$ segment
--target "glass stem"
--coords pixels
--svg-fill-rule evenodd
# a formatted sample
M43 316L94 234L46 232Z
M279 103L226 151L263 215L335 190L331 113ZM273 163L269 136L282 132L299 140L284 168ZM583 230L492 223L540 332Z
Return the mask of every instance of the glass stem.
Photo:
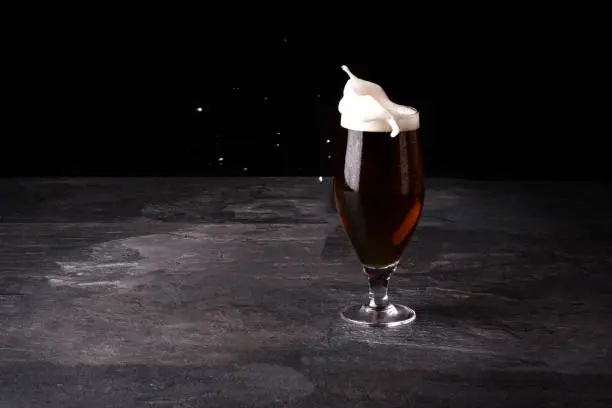
M368 277L369 285L369 298L368 307L379 311L384 310L390 306L388 295L388 285L391 274L395 271L397 264L394 264L390 266L382 268L371 268L364 265L364 271Z

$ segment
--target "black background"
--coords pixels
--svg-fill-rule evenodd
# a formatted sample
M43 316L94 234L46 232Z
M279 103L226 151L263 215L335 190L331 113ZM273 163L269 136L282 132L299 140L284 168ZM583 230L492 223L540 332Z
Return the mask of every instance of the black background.
M330 176L334 138L340 125L337 105L347 78L339 63L242 63L220 64L87 64L50 67L18 102L30 109L17 130L3 139L2 172L6 175L77 175L298 176ZM558 69L564 60L484 59L441 58L434 63L346 63L356 75L381 85L395 102L419 108L421 115L421 134L426 176L484 179L561 180L609 180L611 175L607 145L604 105L597 101L604 96L595 79L588 75Z

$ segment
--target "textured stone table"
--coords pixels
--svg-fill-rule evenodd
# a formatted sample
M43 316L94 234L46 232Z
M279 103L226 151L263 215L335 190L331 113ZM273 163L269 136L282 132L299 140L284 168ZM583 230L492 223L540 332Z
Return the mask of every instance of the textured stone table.
M328 179L241 179L113 179L7 180L0 183L0 407L430 407L612 407L612 359L608 351L612 343L612 188L596 183L492 183L429 179L424 215L390 287L391 298L416 308L418 318L413 325L390 329L365 329L346 325L338 316L343 306L365 299L366 283L350 245L338 225Z

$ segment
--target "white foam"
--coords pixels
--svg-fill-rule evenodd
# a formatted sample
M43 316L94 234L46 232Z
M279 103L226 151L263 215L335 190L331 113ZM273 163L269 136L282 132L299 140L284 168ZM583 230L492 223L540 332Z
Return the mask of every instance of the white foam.
M338 108L341 114L341 126L345 128L359 131L380 132L390 132L392 137L396 137L399 132L416 130L420 128L419 112L411 107L396 104L389 99L382 87L374 83L360 79L351 73L347 66L343 65L342 69L350 76L344 88L343 96L339 103Z

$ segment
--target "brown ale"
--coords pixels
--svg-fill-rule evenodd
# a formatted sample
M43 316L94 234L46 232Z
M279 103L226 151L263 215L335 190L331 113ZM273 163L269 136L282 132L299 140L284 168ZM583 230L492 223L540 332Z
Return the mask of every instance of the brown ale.
M361 262L367 267L380 268L392 265L398 262L404 249L416 227L421 214L424 198L423 172L418 130L402 131L395 137L390 137L389 132L376 132L360 131L343 128L338 145L334 181L334 194L338 213L343 227L351 241Z

